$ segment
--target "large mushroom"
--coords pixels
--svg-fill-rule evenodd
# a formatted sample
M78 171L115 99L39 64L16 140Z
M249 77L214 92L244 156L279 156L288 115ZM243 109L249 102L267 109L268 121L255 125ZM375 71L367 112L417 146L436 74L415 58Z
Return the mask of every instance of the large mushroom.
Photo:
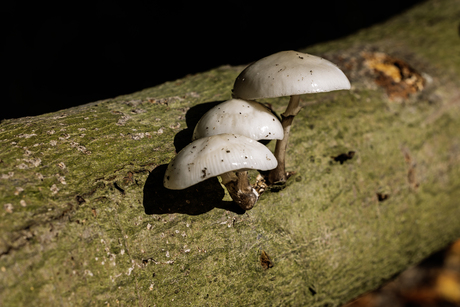
M300 110L299 104L300 94L325 92L337 90L350 89L350 82L342 71L334 64L320 57L294 51L282 51L261 59L251 64L243 70L237 78L234 84L233 93L234 98L251 100L265 98L272 98L286 96L290 96L290 100L285 112L282 115L282 124L284 131L284 139L276 141L275 156L278 161L278 166L274 170L270 171L268 178L269 183L284 182L288 179L285 169L285 158L288 139L291 125L294 118Z
M277 160L269 149L255 140L244 136L233 134L221 134L213 136L197 139L182 149L170 163L165 173L164 180L164 186L169 189L177 190L184 189L188 187L212 177L221 176L222 182L226 187L231 197L239 206L245 210L251 209L259 198L259 195L248 182L246 172L250 169L267 170L274 169L277 165Z

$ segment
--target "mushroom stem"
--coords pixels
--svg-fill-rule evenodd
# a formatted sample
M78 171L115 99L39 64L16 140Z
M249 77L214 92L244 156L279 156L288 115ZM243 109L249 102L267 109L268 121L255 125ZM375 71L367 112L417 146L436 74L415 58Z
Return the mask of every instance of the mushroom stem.
M290 130L294 117L298 114L301 109L299 105L300 97L299 95L292 95L289 102L288 106L285 112L281 115L282 119L281 123L284 131L284 138L281 140L277 140L274 154L278 162L278 166L274 169L269 172L268 179L269 184L273 184L277 182L285 182L288 177L285 170L285 164L286 152Z
M226 186L227 186L227 184L233 181L238 181L238 177L236 176L234 172L228 172L220 175L220 176L222 180L222 184Z
M238 204L242 209L247 210L252 209L259 197L259 194L252 187L249 182L248 175L247 171L240 171L235 173L231 172L221 175L222 179L222 182L226 187L228 191L234 202Z

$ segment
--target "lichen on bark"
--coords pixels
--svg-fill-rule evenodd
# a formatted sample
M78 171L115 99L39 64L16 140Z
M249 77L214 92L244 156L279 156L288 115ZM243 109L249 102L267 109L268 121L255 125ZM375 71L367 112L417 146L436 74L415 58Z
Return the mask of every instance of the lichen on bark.
M378 286L408 266L417 262L459 236L460 156L460 91L460 40L457 32L460 4L458 0L427 2L387 22L338 41L325 43L302 50L332 59L345 70L353 85L352 91L302 96L303 110L297 115L290 136L287 169L296 172L282 191L266 191L251 211L243 212L234 205L216 178L182 191L167 191L161 184L166 165L175 154L190 141L193 127L204 112L219 102L230 98L233 81L243 67L225 66L139 92L35 117L6 120L0 123L0 305L177 305L284 305L335 306ZM365 65L363 52L383 52L408 63L427 80L426 88L407 99L394 102L374 81L373 71ZM278 114L285 109L286 99L265 99ZM342 162L332 158L351 151L356 154ZM271 267L260 264L262 254L269 255Z

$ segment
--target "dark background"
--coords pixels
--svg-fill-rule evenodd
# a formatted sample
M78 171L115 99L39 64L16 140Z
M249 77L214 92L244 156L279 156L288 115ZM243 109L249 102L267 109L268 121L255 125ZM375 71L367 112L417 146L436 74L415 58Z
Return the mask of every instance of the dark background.
M84 6L68 3L53 5L37 1L27 4L17 1L2 7L5 21L2 52L3 74L7 79L0 115L0 119L37 115L132 92L226 64L236 65L245 64L280 50L296 49L349 35L360 29L382 22L422 1L418 0L398 0L376 1L362 0L302 1L242 1L208 2L199 5L194 1L145 1L138 4L109 1L94 1L92 5Z

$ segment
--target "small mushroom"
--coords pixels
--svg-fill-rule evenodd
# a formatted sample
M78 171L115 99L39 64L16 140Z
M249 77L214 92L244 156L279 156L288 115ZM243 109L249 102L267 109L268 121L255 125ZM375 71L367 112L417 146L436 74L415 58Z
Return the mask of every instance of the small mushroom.
M242 71L235 81L233 91L234 98L238 98L251 100L263 98L270 98L286 96L291 96L287 109L282 115L282 124L284 131L284 138L276 142L275 155L278 160L278 167L270 172L268 179L269 183L282 182L286 181L287 177L285 170L285 157L290 128L294 117L300 112L299 102L301 94L324 92L346 89L350 89L350 83L344 73L334 64L320 57L294 51L283 51L258 60L247 67Z
M283 128L279 120L269 109L257 102L237 99L231 99L216 106L210 110L200 119L195 128L192 140L223 133L231 133L245 136L255 140L260 140L283 139ZM242 172L237 172L237 176L232 178L232 186L247 185L249 182L246 171ZM258 176L255 188L255 194L262 194L266 187L265 181L262 176ZM226 189L230 189L228 185Z
M226 187L233 200L243 209L248 210L252 208L258 199L259 195L251 186L247 178L247 169L269 170L277 167L277 160L269 149L255 140L244 136L233 134L220 134L195 140L180 151L174 159L169 164L164 177L164 186L169 189L177 190L184 189L188 187L212 177L218 176L222 176L222 182Z
M281 124L277 117L272 114L270 110L256 101L248 101L237 99L230 99L214 107L204 114L196 126L193 135L192 140L223 133L232 133L246 136L255 140L260 140L283 139L283 129Z

